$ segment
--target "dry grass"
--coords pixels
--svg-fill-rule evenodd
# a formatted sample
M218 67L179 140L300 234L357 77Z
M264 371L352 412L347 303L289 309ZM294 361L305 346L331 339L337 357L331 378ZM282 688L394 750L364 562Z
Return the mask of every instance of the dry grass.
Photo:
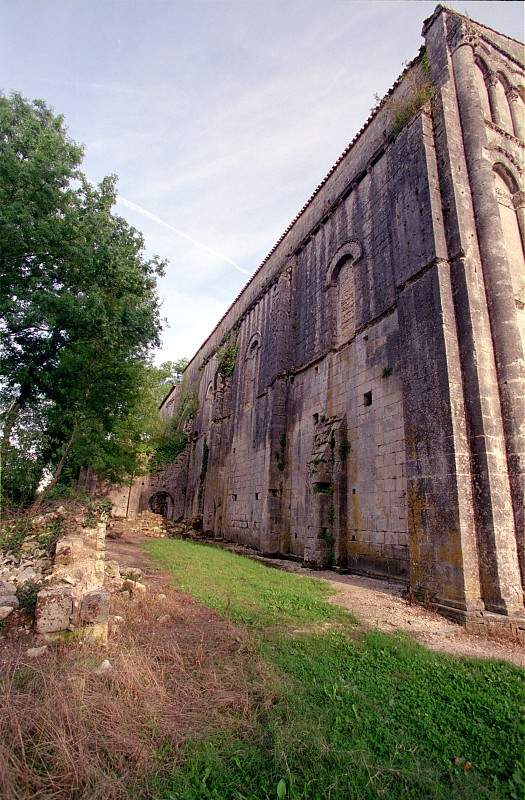
M147 797L146 786L153 776L175 767L181 745L191 737L206 735L225 724L242 729L251 725L249 694L251 671L246 641L236 628L166 586L167 599L117 600L114 611L125 619L111 637L107 648L79 643L54 647L36 663L12 651L0 677L0 795L4 800L47 799L119 800L132 796ZM94 670L106 657L112 663L113 671L102 676ZM158 621L167 614L169 621Z

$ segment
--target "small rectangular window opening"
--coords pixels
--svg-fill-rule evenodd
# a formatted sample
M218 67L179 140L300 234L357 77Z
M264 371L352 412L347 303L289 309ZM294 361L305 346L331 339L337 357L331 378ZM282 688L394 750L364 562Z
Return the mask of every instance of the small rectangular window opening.
M260 494L261 493L257 492L255 494L255 499L258 500L260 499Z
M233 493L235 494L232 494L232 497L233 501L237 501L237 494Z
M318 424L319 420L319 414L314 412L313 417L314 424Z
M372 404L372 391L371 391L364 393L364 405L367 406L371 406Z

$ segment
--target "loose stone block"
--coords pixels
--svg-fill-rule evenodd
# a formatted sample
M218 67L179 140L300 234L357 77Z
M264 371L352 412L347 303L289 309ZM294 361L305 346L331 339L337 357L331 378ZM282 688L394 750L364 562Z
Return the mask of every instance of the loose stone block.
M99 589L86 593L82 598L80 609L80 621L82 625L101 623L105 623L109 620L110 597L110 593L103 589Z
M52 587L38 592L35 616L36 628L39 633L53 633L72 629L76 620L78 608L78 602L77 595L71 587Z

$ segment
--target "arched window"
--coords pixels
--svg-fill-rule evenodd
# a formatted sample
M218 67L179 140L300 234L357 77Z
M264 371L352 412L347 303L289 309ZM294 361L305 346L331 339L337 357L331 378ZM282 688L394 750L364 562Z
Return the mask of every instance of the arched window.
M258 373L260 346L260 333L258 332L252 335L248 342L245 353L245 361L243 375L243 404L246 405L253 403L255 398Z
M214 391L213 384L210 380L207 387L204 400L204 407L203 411L202 422L203 430L206 431L209 427L211 423L213 411Z
M361 256L361 245L355 240L351 240L337 251L330 264L327 276L327 286L330 287L332 298L332 307L335 307L334 320L335 318L334 344L338 347L350 340L355 335L357 314L356 313L356 282L355 265Z
M491 120L505 131L518 138L523 139L525 126L523 121L524 113L523 101L519 91L512 85L503 71L491 72L484 60L478 55L475 60L476 66L476 79L482 110L485 117Z
M511 88L510 83L502 73L496 73L496 94L500 120L499 123L502 128L510 134L514 135L514 131L513 122L507 95Z
M476 80L480 97L480 100L484 116L490 120L493 119L490 106L489 95L487 85L488 69L484 62L478 58L476 60Z
M494 178L503 234L504 244L510 270L513 290L518 312L518 317L523 343L525 349L525 254L524 250L525 235L523 215L525 202L524 193L519 191L517 182L507 168L499 163L494 166Z
M337 279L338 294L337 315L337 343L340 345L354 337L356 324L355 270L354 271L352 258L347 258L341 265Z

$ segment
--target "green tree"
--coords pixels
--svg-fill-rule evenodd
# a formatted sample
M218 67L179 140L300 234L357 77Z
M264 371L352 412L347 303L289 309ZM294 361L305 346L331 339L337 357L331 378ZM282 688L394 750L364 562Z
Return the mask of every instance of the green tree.
M112 210L116 200L116 178L110 175L93 187L80 169L83 149L69 138L63 119L41 101L30 102L15 93L8 98L0 95L0 330L1 335L3 435L2 446L5 466L9 463L8 450L20 447L25 412L40 409L45 417L45 435L39 438L37 463L53 470L55 483L66 464L78 460L78 454L89 451L88 440L100 457L102 450L110 456L111 446L96 449L96 442L111 442L114 460L118 462L116 442L127 442L130 456L138 434L126 436L122 429L138 407L138 387L142 385L151 349L158 344L161 324L155 278L163 273L165 263L157 257L146 258L143 236Z
M189 362L187 358L180 358L175 361L168 361L164 362L157 368L158 390L158 403L160 404L170 389L175 384L181 384L183 373Z

